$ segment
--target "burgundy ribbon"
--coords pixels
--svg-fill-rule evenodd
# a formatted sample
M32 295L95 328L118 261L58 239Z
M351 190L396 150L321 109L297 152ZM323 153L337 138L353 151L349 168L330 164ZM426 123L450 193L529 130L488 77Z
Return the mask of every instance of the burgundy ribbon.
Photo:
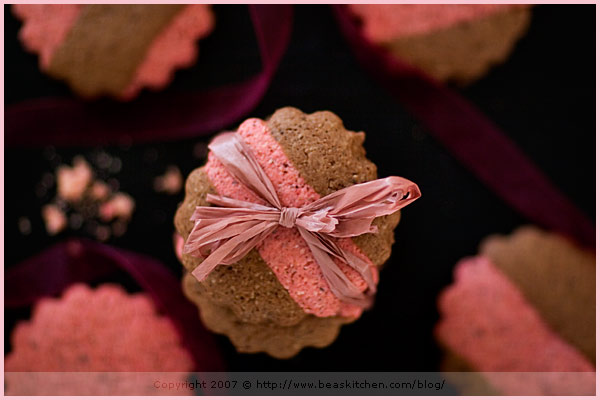
M129 103L111 102L87 102L69 97L51 97L28 100L6 107L5 116L5 142L7 146L118 144L129 141L140 142L183 139L216 132L226 127L251 112L263 96L287 47L292 27L292 5L248 5L261 55L262 72L244 82L201 92L159 93L141 97Z
M31 306L43 297L56 296L75 282L93 282L109 278L121 269L129 274L152 299L160 310L169 317L178 331L184 344L189 350L195 361L197 371L224 371L224 365L216 349L213 337L202 325L199 319L197 308L188 301L182 293L180 281L168 271L165 266L153 258L83 239L73 239L56 245L28 259L17 265L7 269L5 273L5 307L14 308Z
M470 103L445 86L433 80L420 71L406 64L380 46L373 43L363 35L358 22L343 5L334 5L333 9L342 30L360 63L406 108L418 118L433 136L437 138L449 151L495 193L523 216L541 225L576 239L586 246L595 247L595 228L592 222L560 192L544 174L501 130Z
M200 282L219 264L229 265L239 260L280 226L287 228L296 228L309 247L323 274L333 294L345 302L365 307L369 305L376 288L369 263L338 246L335 239L352 237L367 233L377 233L377 227L371 224L376 217L392 214L420 197L420 191L417 185L403 178L393 176L347 187L299 208L282 206L274 187L249 147L237 133L228 132L218 136L208 145L213 154L237 180L268 205L263 205L211 194L207 194L206 201L221 207L197 207L191 218L195 223L182 252L199 257L206 257L192 273ZM335 257L357 271L369 287L365 294L351 282L334 261Z

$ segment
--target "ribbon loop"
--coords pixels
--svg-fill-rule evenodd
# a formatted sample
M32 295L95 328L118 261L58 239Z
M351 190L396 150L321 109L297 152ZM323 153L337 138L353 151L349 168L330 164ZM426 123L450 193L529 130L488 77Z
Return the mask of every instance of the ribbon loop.
M217 136L208 147L217 158L235 178L271 206L267 206L209 194L206 200L219 207L197 207L191 218L195 225L186 241L183 253L206 257L192 273L201 282L218 264L231 264L241 259L279 226L297 229L308 245L332 293L344 302L365 307L369 306L376 289L369 263L339 247L335 239L377 232L372 223L376 217L392 214L421 196L418 185L403 178L393 176L347 187L300 208L283 206L272 183L249 147L237 133L229 132ZM366 292L360 291L334 262L334 258L341 260L359 273L368 286Z

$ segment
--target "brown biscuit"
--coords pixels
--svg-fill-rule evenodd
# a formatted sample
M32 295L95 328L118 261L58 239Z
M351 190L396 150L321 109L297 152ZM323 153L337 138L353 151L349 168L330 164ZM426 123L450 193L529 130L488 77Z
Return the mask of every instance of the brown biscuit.
M274 356L281 358L294 356L303 346L323 347L332 342L337 335L340 325L351 321L344 318L319 318L305 313L293 300L257 252L253 250L246 257L230 266L219 266L201 283L188 274L184 281L184 289L188 297L199 306L204 322L213 330L228 335L239 351L248 352L265 351ZM364 134L346 131L338 117L328 111L307 115L296 109L286 108L276 112L268 121L272 134L280 144L293 165L307 182L322 196L347 186L377 178L375 166L366 159L363 146ZM214 193L214 189L204 171L200 168L192 172L186 182L186 198L175 216L175 226L185 240L194 226L189 220L196 206L209 205L205 200L206 193ZM400 218L399 212L390 216L379 218L375 221L381 233L363 235L354 239L358 246L376 265L381 266L390 255L394 229ZM183 263L188 271L194 269L201 260L184 254Z
M324 196L351 185L377 179L376 166L366 158L366 153L363 147L365 136L364 132L353 132L345 129L340 118L328 111L323 111L307 114L293 107L286 107L276 111L267 122L272 135L282 147L286 155L307 183L320 195Z
M527 7L516 7L479 19L465 22L429 33L398 38L384 45L403 60L422 69L433 77L441 81L448 81L460 84L467 84L480 78L487 73L491 67L505 60L509 55L518 39L522 37L528 29L531 17L531 10Z
M94 97L105 94L117 96L126 88L137 68L144 58L150 45L158 34L184 6L180 5L167 5L121 4L117 5L98 4L86 6L63 42L53 56L47 72L56 78L66 80L76 92L86 97Z
M509 236L492 236L482 243L480 253L485 255L515 284L546 322L563 338L574 345L590 360L595 364L595 342L596 338L595 325L596 308L595 303L595 254L578 248L559 235L547 233L534 227L522 227Z
M306 315L299 323L289 326L283 326L272 323L260 324L241 322L229 308L220 306L211 302L203 292L202 287L192 275L186 274L183 283L184 291L190 300L197 304L203 324L214 332L227 335L238 351L248 353L266 352L273 357L283 359L293 357L304 347L315 347L319 348L326 347L334 341L338 334L342 324L350 322L350 320L340 317L321 318L311 315Z
M272 135L278 142L289 159L305 181L320 195L324 196L351 185L377 179L377 172L375 164L368 160L363 145L365 138L364 132L355 132L346 130L341 119L332 112L324 111L307 114L293 107L286 107L276 111L267 121ZM378 218L374 221L379 229L379 234L366 234L352 239L355 243L371 260L375 265L380 266L389 258L394 240L393 231L400 219L400 211L394 214Z

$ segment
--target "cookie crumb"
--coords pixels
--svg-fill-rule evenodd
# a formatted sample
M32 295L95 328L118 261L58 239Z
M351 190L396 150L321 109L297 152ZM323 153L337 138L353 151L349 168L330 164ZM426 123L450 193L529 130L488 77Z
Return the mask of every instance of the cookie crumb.
M59 207L54 204L47 204L42 209L42 216L44 220L47 232L53 236L64 230L67 225L67 219L65 214Z
M122 162L118 157L114 157L103 151L98 151L90 157L91 163L79 154L73 159L72 166L66 165L59 165L54 174L48 173L44 174L36 187L36 193L40 198L47 197L56 182L56 196L51 203L44 206L42 210L42 216L45 222L47 232L52 236L68 227L75 231L82 229L88 234L104 242L113 236L121 236L126 232L128 222L131 218L135 207L135 201L130 195L118 191L120 183L115 177L107 177L111 174L121 170ZM23 221L19 221L19 228L22 233L32 229ZM112 224L103 224L99 222L112 222ZM54 152L53 158L60 158Z
M111 193L111 187L102 181L96 180L93 184L91 190L91 195L93 199L98 200L103 200L107 198Z
M179 193L181 191L183 184L183 178L178 166L169 166L164 174L155 178L154 183L154 191L166 193L172 195Z
M118 192L110 199L106 202L100 205L99 212L100 218L104 221L109 221L115 218L121 218L126 220L130 219L135 207L135 202L132 197L122 192Z
M57 177L57 192L59 197L71 202L79 201L92 179L93 174L89 164L87 162L82 156L76 156L73 162L73 166L71 167L64 165L59 166L56 173Z

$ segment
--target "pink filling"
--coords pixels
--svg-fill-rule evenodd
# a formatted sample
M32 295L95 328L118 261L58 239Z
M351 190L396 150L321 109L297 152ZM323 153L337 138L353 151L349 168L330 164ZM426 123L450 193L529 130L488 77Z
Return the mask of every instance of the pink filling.
M515 286L485 256L466 259L455 268L455 283L443 292L439 300L441 321L436 328L436 336L451 349L480 371L493 372L593 372L594 368L580 352L552 331ZM503 391L521 393L525 390L544 393L559 392L567 385L573 385L569 378L587 386L595 384L594 374L572 374L561 380L546 374L515 375L499 374L486 374L487 379Z
M367 37L376 42L388 42L400 37L425 33L446 28L459 23L485 17L492 14L518 5L486 4L462 4L458 5L446 4L380 4L376 5L364 4L351 4L349 6L352 12L361 17L364 27L364 31Z
M131 82L122 94L123 99L131 99L144 87L156 89L166 86L171 79L173 71L177 68L187 67L193 64L197 57L197 50L196 41L200 38L207 35L214 27L214 18L209 5L203 4L193 4L184 8L162 32L152 42L144 59L138 66ZM25 23L20 33L20 38L27 50L40 54L40 67L47 68L50 64L52 56L59 47L76 21L82 9L82 5L72 4L57 5L17 4L12 6L15 14Z
M261 256L273 271L281 283L305 312L321 317L325 317L338 315L356 318L363 312L360 307L342 302L332 293L324 277L309 248L296 229L280 227L266 238L257 248ZM275 139L270 135L268 126L264 121L257 119L248 119L240 126L238 132L251 147L260 164L272 182L283 205L289 207L300 207L314 201L320 197L303 179L287 157ZM251 192L235 180L215 157L209 152L208 161L204 169L217 192L222 195L242 200L265 204ZM377 269L349 238L337 241L340 246L369 262L376 281L378 278ZM357 272L347 265L336 260L337 264L353 283L362 290L366 290L367 285Z
M176 16L168 27L157 36L151 45L143 62L139 65L132 81L123 94L123 98L132 98L144 87L159 89L167 85L171 79L175 69L192 66L197 57L197 50L196 41L211 32L214 26L214 18L209 5L203 4L193 4L187 6Z

